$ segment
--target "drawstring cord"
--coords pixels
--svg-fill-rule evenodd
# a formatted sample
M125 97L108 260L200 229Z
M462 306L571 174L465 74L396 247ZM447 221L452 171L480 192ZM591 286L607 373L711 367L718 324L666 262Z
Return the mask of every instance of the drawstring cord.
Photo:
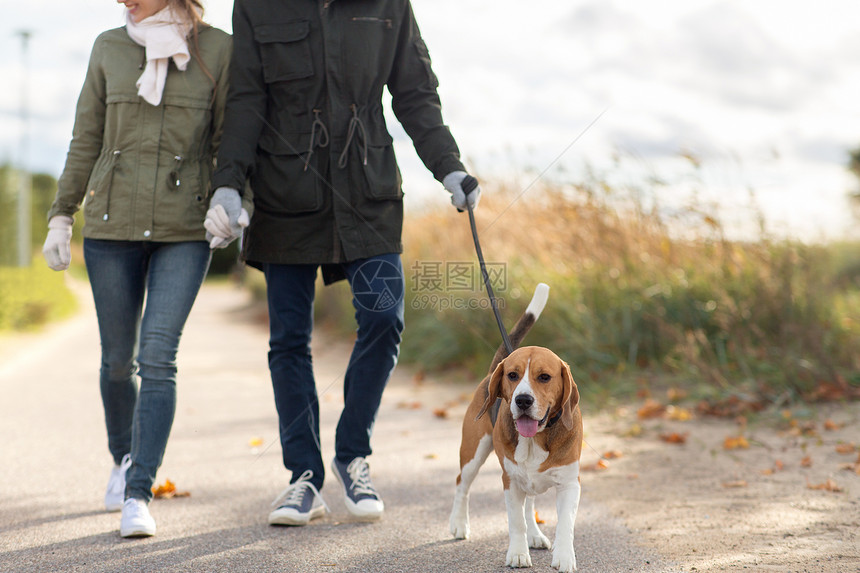
M328 146L329 142L329 134L325 125L322 121L319 116L321 110L317 109L313 109L314 119L312 125L312 129L307 154L304 165L304 171L307 171L311 158L314 152L314 148L317 146L324 148ZM316 141L316 136L319 129L319 142Z
M350 120L345 146L343 151L338 160L338 167L343 168L346 166L348 153L350 146L355 135L356 129L360 130L359 143L361 146L363 164L367 166L367 137L364 125L358 116L356 104L352 104L350 108L354 114Z

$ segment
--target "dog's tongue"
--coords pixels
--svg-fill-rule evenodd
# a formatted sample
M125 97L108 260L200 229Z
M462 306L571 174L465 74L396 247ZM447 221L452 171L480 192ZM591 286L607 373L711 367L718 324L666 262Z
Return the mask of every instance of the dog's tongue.
M533 437L536 435L539 423L538 421L526 416L522 416L516 420L517 431L524 437Z

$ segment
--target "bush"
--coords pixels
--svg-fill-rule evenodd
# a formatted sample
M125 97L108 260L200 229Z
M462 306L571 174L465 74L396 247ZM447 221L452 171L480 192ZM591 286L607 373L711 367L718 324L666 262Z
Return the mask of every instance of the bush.
M50 321L65 317L72 313L76 307L76 301L73 294L66 287L63 273L58 273L41 264L26 268L0 267L0 330L24 330L36 328Z

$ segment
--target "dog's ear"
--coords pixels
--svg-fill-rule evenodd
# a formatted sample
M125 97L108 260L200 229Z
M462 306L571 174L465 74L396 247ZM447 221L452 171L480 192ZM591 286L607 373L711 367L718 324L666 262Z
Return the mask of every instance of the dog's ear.
M491 375L488 382L488 394L482 406L475 419L478 420L485 414L492 404L494 404L497 398L501 396L501 383L504 371L504 360L502 360Z
M562 384L563 388L562 395L563 405L561 419L565 427L569 430L573 430L573 410L579 402L580 398L578 389L573 379L568 364L562 361Z

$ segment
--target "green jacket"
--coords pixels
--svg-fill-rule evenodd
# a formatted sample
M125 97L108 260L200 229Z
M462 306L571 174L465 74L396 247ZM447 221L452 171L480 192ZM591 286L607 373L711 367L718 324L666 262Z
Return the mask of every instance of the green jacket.
M137 95L136 83L145 63L145 49L130 39L124 27L103 32L95 41L83 87L78 101L73 135L64 170L58 182L58 193L48 215L73 216L84 202L84 236L97 239L171 242L206 239L203 223L208 206L209 184L223 125L223 113L227 95L232 42L228 34L213 27L201 27L199 34L199 52L211 78L207 76L193 54L185 71L179 71L171 62L160 106L152 106Z
M436 77L408 0L235 0L233 16L234 50L224 135L212 186L243 189L247 178L254 193L255 212L245 238L244 255L248 263L324 264L346 262L375 255L402 252L401 233L403 217L401 177L383 114L382 91L388 88L394 113L410 137L420 158L437 179L463 167L455 140L443 122Z

